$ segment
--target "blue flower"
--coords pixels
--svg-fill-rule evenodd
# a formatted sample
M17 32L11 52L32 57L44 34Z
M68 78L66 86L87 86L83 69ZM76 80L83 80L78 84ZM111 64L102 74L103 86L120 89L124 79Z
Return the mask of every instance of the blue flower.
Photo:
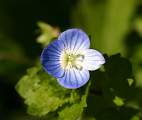
M60 34L60 35L57 40L55 40L44 49L41 55L41 62L45 71L46 71L53 76L57 78L58 83L62 86L69 89L75 89L80 87L86 84L88 81L90 77L89 72L89 70L92 71L97 69L101 67L101 65L105 63L105 60L101 53L96 50L92 49L89 49L90 45L90 41L86 33L79 29L69 29Z

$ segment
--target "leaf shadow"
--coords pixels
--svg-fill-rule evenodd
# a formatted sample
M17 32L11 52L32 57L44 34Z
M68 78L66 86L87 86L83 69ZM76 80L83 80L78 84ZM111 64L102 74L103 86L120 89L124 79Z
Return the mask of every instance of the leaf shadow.
M97 120L128 120L130 119L135 115L141 111L135 107L129 105L128 103L133 100L135 96L136 98L136 92L140 91L142 91L135 86L135 79L133 75L132 65L130 61L126 58L122 57L120 54L116 54L111 56L104 55L106 60L106 62L104 65L104 69L103 71L99 70L92 72L91 73L91 77L92 83L89 96L87 101L88 105L88 107L86 110L86 115L94 116ZM115 104L114 101L114 100L116 96L118 96L124 104L120 105ZM133 80L130 82L132 82L130 85L129 80Z

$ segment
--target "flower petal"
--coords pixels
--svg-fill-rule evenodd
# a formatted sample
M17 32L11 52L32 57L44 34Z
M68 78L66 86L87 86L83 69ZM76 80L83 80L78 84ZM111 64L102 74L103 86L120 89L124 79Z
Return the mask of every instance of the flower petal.
M62 51L64 48L64 46L62 42L58 40L53 41L51 44L50 44L42 51L41 58L41 62L43 66L43 67L47 72L55 77L62 77L64 75L64 71L61 67L60 62L60 55Z
M64 77L60 78L58 78L58 81L60 85L66 88L71 89L75 89L80 87L87 83L89 79L90 75L89 76L89 71L84 69L80 70L78 70L74 68L70 69L69 69L65 71L65 73Z
M79 50L86 49L88 49L90 46L90 42L89 38L86 34L86 33L79 29L71 29L67 30L65 32L61 33L58 39L63 41L66 49L70 49L68 50L73 51L75 52Z
M86 51L85 49L85 55L83 65L84 68L88 70L95 70L101 67L101 65L105 63L105 60L102 54L96 50L91 49L87 49Z

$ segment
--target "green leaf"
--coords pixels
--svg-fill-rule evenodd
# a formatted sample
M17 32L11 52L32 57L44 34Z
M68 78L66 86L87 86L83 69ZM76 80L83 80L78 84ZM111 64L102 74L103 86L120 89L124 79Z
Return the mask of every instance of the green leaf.
M83 111L83 109L80 103L76 104L74 104L65 108L60 112L59 113L59 120L76 120L80 119L81 115Z
M134 22L134 29L138 32L141 37L142 37L142 17L137 17L135 21Z
M141 63L142 59L142 45L141 44L137 46L136 50L131 59L131 60L133 64L133 68L134 74L136 81L136 86L138 87L142 87L142 73L141 75L142 71Z
M59 30L56 26L56 28L49 25L49 24L42 22L38 22L37 24L40 29L41 33L39 37L37 38L37 42L42 44L43 46L47 46L51 41L52 39L58 37L59 33Z
M57 83L56 79L52 77L45 72L41 69L40 64L39 66L31 68L27 70L27 74L21 78L21 80L17 83L16 88L17 92L24 98L25 102L25 103L28 107L28 113L37 116L41 116L45 115L49 113L53 113L53 112L57 113L57 111L59 112L59 116L63 119L72 119L72 116L67 115L67 112L71 112L71 113L75 110L79 111L73 115L76 119L77 116L80 116L83 111L83 108L87 106L86 101L86 100L88 93L88 87L86 88L85 93L82 90L82 94L80 90L81 89L72 90L66 89L62 87ZM89 86L91 85L89 84L88 84ZM49 116L51 114L47 115Z
M132 85L134 82L135 81L131 78L129 78L127 79L129 86L133 86Z
M84 110L85 107L86 109L87 105L86 100L88 96L88 92L90 87L91 82L89 82L86 88L84 95L83 94L80 101L75 101L74 104L73 104L66 106L61 110L63 111L59 111L58 115L59 113L59 120L81 120L82 118L82 114Z
M123 106L124 104L124 100L121 98L117 96L116 95L113 101L117 106Z
M32 114L33 115L41 116L46 114L52 111L54 111L68 101L68 99L66 99L66 97L70 91L58 85L57 81L46 73L39 68L38 67L34 67L30 69L28 69L27 74L28 75L23 76L19 82L17 83L16 88L16 89L21 96L25 99L25 102L28 106L28 113Z

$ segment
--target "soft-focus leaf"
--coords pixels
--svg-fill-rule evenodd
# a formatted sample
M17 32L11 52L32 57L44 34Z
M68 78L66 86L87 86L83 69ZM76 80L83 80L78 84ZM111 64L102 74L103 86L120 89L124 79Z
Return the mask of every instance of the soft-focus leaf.
M130 87L133 83L134 81L132 78L128 78L127 80Z
M134 73L136 81L136 85L139 87L142 87L142 65L141 67L142 63L142 45L138 45L140 46L137 46L136 52L134 54L131 59L131 60L133 64Z
M136 20L134 22L134 29L138 32L141 37L142 37L142 17L140 17L136 18Z
M56 27L56 28L49 25L49 24L43 22L39 22L37 23L39 28L40 28L41 33L39 37L37 38L37 42L42 44L43 46L47 46L51 41L52 39L58 37L59 33L60 33L59 28Z
M124 100L121 98L117 96L116 95L113 101L117 106L123 106L124 104Z
M74 26L77 26L82 28L90 35L91 35L92 44L91 45L96 48L100 50L105 53L110 54L118 53L123 51L123 46L122 41L124 38L124 37L129 30L130 20L132 16L137 4L136 5L137 1L135 0L99 0L94 1L92 0L81 0L81 1L76 8L73 13L73 22Z
M139 117L135 115L136 116L134 116L129 120L140 120L140 118Z

